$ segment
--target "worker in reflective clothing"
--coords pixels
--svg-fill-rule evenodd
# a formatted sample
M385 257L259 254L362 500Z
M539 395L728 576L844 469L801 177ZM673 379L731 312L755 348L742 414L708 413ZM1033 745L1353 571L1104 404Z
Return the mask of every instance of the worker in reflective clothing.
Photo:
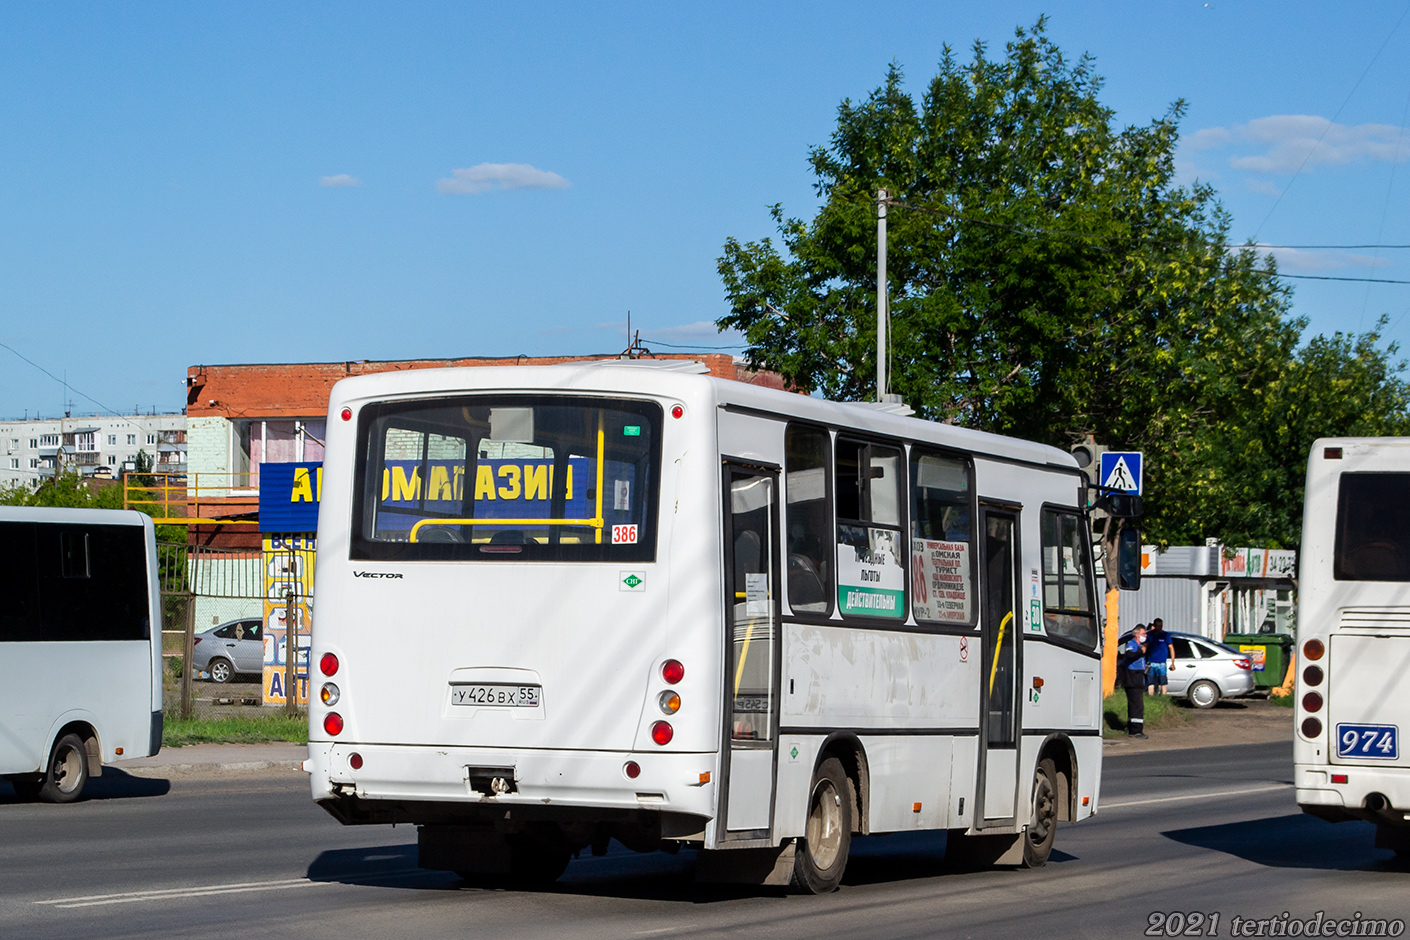
M1118 657L1117 684L1124 688L1128 705L1128 735L1135 738L1146 738L1144 731L1144 700L1146 685L1146 627L1138 623L1133 630L1132 637L1121 649Z

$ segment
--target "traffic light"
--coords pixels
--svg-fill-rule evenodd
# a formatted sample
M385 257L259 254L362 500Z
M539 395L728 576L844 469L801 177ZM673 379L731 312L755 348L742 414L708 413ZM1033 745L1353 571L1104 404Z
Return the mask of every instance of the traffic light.
M1102 482L1099 478L1100 474L1101 454L1109 450L1106 446L1095 443L1090 437L1085 441L1070 448L1070 452L1076 461L1079 467L1087 476L1089 483L1095 486Z

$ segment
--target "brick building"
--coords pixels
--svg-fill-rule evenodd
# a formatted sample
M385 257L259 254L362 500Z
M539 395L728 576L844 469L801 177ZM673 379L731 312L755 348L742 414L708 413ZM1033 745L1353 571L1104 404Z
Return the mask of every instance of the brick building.
M187 369L187 460L191 486L198 489L203 499L200 516L249 519L257 512L260 463L314 462L322 460L327 406L332 386L345 377L411 369L521 365L549 365L618 358L614 355L583 356L434 359L316 363L200 365ZM780 375L751 370L728 354L697 355L665 354L653 358L700 361L715 376L775 388L785 387ZM202 542L244 547L258 546L259 538L254 526L209 525L192 527L193 537Z

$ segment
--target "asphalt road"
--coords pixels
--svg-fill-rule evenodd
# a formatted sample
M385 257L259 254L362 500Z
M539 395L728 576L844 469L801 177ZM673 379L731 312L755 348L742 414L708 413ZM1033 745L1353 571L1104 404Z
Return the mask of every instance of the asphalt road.
M1045 869L948 873L943 866L944 835L912 834L856 840L844 887L826 897L791 896L773 889L721 889L693 883L691 854L638 856L623 852L574 861L558 885L542 891L470 888L453 875L417 871L412 828L343 828L311 803L302 773L279 771L214 778L143 779L111 769L92 784L91 799L71 806L20 804L0 782L0 936L8 940L54 937L464 938L571 937L575 940L735 935L776 938L1029 937L1142 937L1153 912L1218 914L1217 936L1231 936L1232 918L1329 917L1410 918L1410 869L1373 847L1372 827L1357 822L1333 826L1299 814L1291 795L1290 743L1123 755L1107 759L1100 818L1060 829L1053 859Z

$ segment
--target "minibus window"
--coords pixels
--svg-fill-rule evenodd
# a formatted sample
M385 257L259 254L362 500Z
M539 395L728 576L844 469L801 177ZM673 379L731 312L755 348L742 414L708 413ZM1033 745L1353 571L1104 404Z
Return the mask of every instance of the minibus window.
M1410 581L1410 473L1345 473L1340 476L1333 570L1335 580L1401 582Z
M918 622L971 625L975 623L976 606L974 602L975 560L973 549L972 470L968 460L928 453L914 447L911 452L911 547L913 571L912 612Z

